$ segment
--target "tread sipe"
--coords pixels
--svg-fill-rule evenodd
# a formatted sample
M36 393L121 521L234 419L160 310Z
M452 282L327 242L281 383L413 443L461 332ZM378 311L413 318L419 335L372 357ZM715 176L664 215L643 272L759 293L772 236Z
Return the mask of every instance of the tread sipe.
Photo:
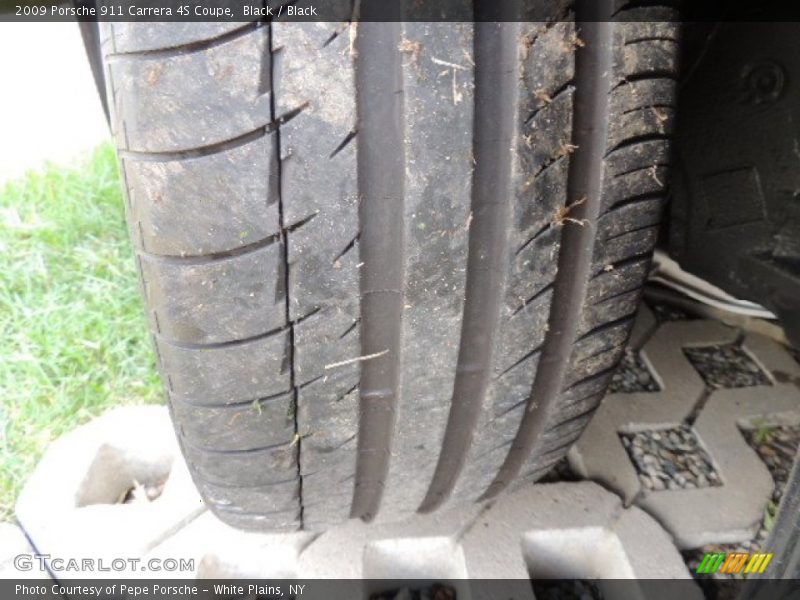
M214 513L233 526L261 530L319 530L349 518L394 519L459 503L481 501L546 473L576 440L602 397L627 338L657 233L669 167L668 143L674 119L677 41L672 8L609 1L579 0L575 6L540 2L540 22L408 23L363 22L352 24L265 22L241 24L105 23L102 38L110 108L126 190L127 213L158 359L179 440L197 486Z

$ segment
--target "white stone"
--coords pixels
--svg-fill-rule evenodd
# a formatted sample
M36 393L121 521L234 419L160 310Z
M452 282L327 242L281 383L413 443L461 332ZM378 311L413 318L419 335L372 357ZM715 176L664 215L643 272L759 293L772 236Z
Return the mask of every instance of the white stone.
M56 558L126 559L140 557L204 511L205 507L192 482L180 453L166 408L154 406L120 407L78 428L51 444L23 489L16 505L16 517L40 553ZM164 490L154 501L143 499L125 505L119 501L135 484L154 485L162 482Z

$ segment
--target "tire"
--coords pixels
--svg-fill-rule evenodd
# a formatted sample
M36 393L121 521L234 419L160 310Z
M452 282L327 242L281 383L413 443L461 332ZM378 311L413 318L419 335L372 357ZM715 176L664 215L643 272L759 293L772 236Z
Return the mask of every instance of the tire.
M128 217L159 363L178 437L191 472L208 506L227 524L253 530L321 530L349 518L392 519L485 499L541 476L566 454L598 405L625 344L655 241L667 182L668 142L674 116L677 43L671 8L614 6L613 0L582 0L576 11L541 15L542 23L276 23L106 24L102 40L112 120L125 185ZM625 22L597 21L616 10Z

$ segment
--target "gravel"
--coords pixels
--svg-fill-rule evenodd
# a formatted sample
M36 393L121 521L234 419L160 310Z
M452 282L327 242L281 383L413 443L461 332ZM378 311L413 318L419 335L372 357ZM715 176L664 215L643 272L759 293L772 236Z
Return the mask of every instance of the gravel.
M627 348L617 370L614 374L608 392L609 394L614 393L655 392L660 391L660 387L639 352L636 352Z
M620 434L620 438L638 474L643 487L649 490L672 490L698 488L721 485L720 478L709 456L688 424L673 429ZM688 568L702 586L707 597L719 600L734 598L738 589L727 587L735 576L726 574L696 575L696 570L706 552L755 552L768 551L766 544L793 462L800 446L800 427L755 427L741 431L748 443L765 463L775 482L775 488L756 535L746 543L709 545L682 553ZM739 343L684 349L685 354L704 380L708 392L718 389L772 385L770 378ZM638 352L627 349L609 388L609 393L654 392L661 390L658 381ZM591 582L579 581L567 584L542 581L533 581L536 597L540 599L570 598L591 600L603 597ZM684 311L662 304L650 304L658 323L695 318ZM541 482L572 481L579 479L564 459L542 478ZM800 363L800 353L793 354Z
M560 460L544 475L538 480L538 483L574 482L583 480L570 467L567 457L565 456Z
M772 475L775 485L771 500L765 511L758 531L752 539L745 543L708 545L700 548L684 552L684 558L691 573L700 580L712 579L721 581L737 577L731 574L696 575L695 572L705 554L711 552L755 552L768 551L766 544L794 459L800 445L800 427L762 427L760 428L743 430L742 433L750 446L758 453Z
M699 373L709 389L736 388L771 385L771 381L758 365L739 344L729 344L695 348L685 348L684 353Z
M682 426L675 429L639 432L631 434L624 433L620 434L621 441L635 467L640 481L644 489L657 491L702 488L721 485L720 477L712 465L710 457L700 445L693 431L687 426Z
M679 308L665 304L648 302L647 304L652 311L656 319L659 324L664 322L673 321L683 321L696 319L697 317Z
M746 429L742 431L748 443L758 454L769 470L775 483L775 487L771 500L776 507L780 501L792 467L800 445L800 427L790 427L780 426L770 428L764 427L753 429Z

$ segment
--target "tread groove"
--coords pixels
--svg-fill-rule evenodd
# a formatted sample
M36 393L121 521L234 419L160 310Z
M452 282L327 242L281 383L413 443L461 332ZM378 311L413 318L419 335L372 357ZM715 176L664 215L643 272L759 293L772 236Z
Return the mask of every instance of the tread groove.
M513 363L508 367L504 368L495 378L496 381L501 378L519 365L527 360L534 355L542 350L542 346L538 346L533 349L529 351L524 355Z
M264 27L265 23L261 21L255 21L208 39L190 42L185 44L161 48L126 52L116 52L105 55L107 60L139 60L162 59L183 56L208 50L239 38Z
M665 103L650 103L652 104L642 105L638 106L624 110L621 114L621 116L626 116L634 113L639 111L657 109L662 109L677 110L677 106L675 104Z
M166 162L186 160L210 156L238 148L263 137L274 131L276 127L274 121L259 126L254 129L237 136L199 147L181 150L159 151L148 151L124 149L118 149L118 154L121 159L145 162Z
M291 440L274 444L248 449L238 450L226 450L215 448L206 448L195 444L188 440L183 434L181 437L181 443L192 448L195 451L211 455L219 455L234 456L254 454L286 447L291 447L295 442Z
M369 521L376 515L382 499L384 484L388 473L399 385L404 273L404 185L405 175L403 94L401 53L402 25L398 22L360 22L355 44L357 135L357 173L359 205L358 212L361 235L359 239L361 307L361 356L383 354L361 364L358 435L355 483L350 517ZM375 294L376 290L397 290L397 293Z
M617 365L595 372L588 376L573 383L568 389L569 390L599 379L606 377L613 374L617 370ZM589 394L581 399L585 399L591 396L593 394Z
M658 224L647 224L642 226L627 230L623 232L612 235L605 238L606 243L613 241L631 234L638 233L643 231L652 230L658 230L659 226Z
M636 83L642 81L651 81L659 79L667 79L673 82L677 81L677 74L673 70L665 69L651 69L627 75L613 86L610 92L613 93L622 86Z
M578 0L575 7L577 26L586 45L576 51L575 84L572 145L577 146L569 166L567 185L568 204L576 211L575 218L588 220L590 226L564 228L558 258L559 272L554 285L554 296L560 300L552 306L541 356L529 398L529 403L510 449L501 467L481 499L489 499L504 489L516 476L541 440L554 404L562 390L571 351L581 319L582 304L591 270L596 227L601 207L605 163L603 159L607 140L610 78L613 64L613 41L614 25L608 20L613 12L614 0Z
M522 304L515 309L509 317L512 318L522 311L528 306L533 303L538 299L553 289L554 283L552 282L538 290L531 296L525 300Z
M580 357L579 362L583 362L592 360L601 356L613 350L624 350L625 344L613 344L607 345L602 347L596 351L586 356Z
M633 285L635 286L625 288L619 291L615 291L613 294L603 297L592 303L592 306L599 306L617 299L624 296L640 290L642 286L638 285Z
M351 130L345 137L335 149L329 154L329 159L333 158L347 146L357 135L357 130Z
M298 391L296 379L295 350L295 324L291 318L289 246L289 228L286 224L286 211L282 189L283 167L282 162L280 125L284 124L288 119L284 118L276 119L277 105L274 90L276 75L276 67L273 25L269 22L268 27L269 69L272 88L270 95L270 116L275 125L277 166L275 175L277 179L277 200L279 225L281 230L282 268L283 281L284 317L287 324L288 336L286 349L288 362L289 384L292 391L292 416L294 435L291 444L297 444L295 459L295 470L298 483L298 494L299 528L303 530L303 476L301 468L302 437L299 432L298 411ZM316 215L312 215L291 226L296 229L309 221ZM297 115L307 104L294 111ZM316 309L306 317L316 314L320 309Z
M339 339L343 339L352 332L356 329L360 322L360 318L357 318L339 337Z
M605 265L597 270L593 276L592 279L599 277L608 272L606 269L611 266L611 272L642 261L650 260L651 256L649 252L645 252L632 255L618 261Z
M339 402L343 400L343 399L353 392L359 387L360 383L358 382L355 384L345 392L337 398L335 402Z
M577 415L571 416L566 419L559 421L554 422L551 426L551 429L554 429L565 426L582 419L585 419L589 416L594 412L595 406L593 405L587 409ZM615 370L615 368L610 370Z
M209 404L201 404L187 400L176 395L170 394L170 401L179 403L193 408L204 409L236 409L240 408L251 407L257 404L262 406L272 401L279 400L292 392L291 388L277 393L266 396L248 400L215 405Z
M607 151L605 158L609 158L612 154L625 148L637 145L644 142L655 141L669 141L670 137L667 133L647 132L643 134L625 138ZM624 172L619 175L625 174Z
M332 262L334 265L349 252L355 247L360 237L360 233L357 233L347 244L334 258Z
M171 339L161 334L154 334L156 338L160 341L175 347L190 350L207 350L228 348L247 344L269 338L284 332L290 331L293 327L316 314L321 309L315 309L310 312L297 318L287 324L250 337L237 339L223 342L207 343L194 343Z
M528 246L535 243L538 238L543 235L553 227L552 222L548 222L540 228L534 235L524 242L515 252L515 256L519 256Z
M248 483L239 485L227 483L217 483L207 482L217 488L236 490L251 489L255 489L267 487L280 486L292 483L297 481L296 477L293 478L264 484L265 483L259 483L254 485Z
M525 125L530 125L537 116L558 100L561 95L574 90L574 80L569 80L562 84L555 90L552 93L548 100L544 101L534 110L529 114L525 121Z
M168 255L152 253L140 248L137 253L151 262L178 265L198 265L211 264L255 252L280 241L284 234L292 232L305 225L318 215L314 213L307 217L285 227L281 227L280 232L241 246L228 250L210 253L194 255Z
M655 2L652 0L632 0L630 1L621 3L616 9L611 16L613 18L617 18L623 13L629 11L637 12L637 9L651 9L660 8L669 10L673 8L670 4Z
M171 339L166 337L161 334L154 334L159 341L168 345L186 350L211 350L229 348L248 344L266 339L287 331L288 326L283 326L252 336L223 342L207 343L207 344L187 342Z
M609 330L631 321L636 313L634 312L615 319L611 321L605 322L592 329L578 338L575 342L578 343L600 332Z
M647 36L643 37L633 38L625 41L625 46L629 46L642 43L651 42L668 42L677 44L679 42L676 38L665 36Z
M202 265L215 263L248 254L260 250L269 246L280 240L281 234L277 233L267 237L239 247L230 250L198 255L184 255L186 256L156 254L139 249L138 254L151 262L163 264L180 265Z
M657 177L657 169L668 169L672 167L669 163L661 162L657 161L648 165L635 167L612 175L613 179L619 179L637 172L650 171L655 180ZM664 138L666 141L668 138ZM661 182L655 181L659 183Z
M273 20L203 27L173 38L160 31L101 25L112 106L129 222L158 362L184 455L208 507L230 525L260 530L328 528L350 517L384 521L487 498L549 470L570 447L601 399L630 331L667 192L679 60L676 25L643 25L641 19L676 11L635 10L615 23L611 16L645 0L572 0L562 7L542 6L535 22L479 18L468 24L403 23L400 5L389 21L362 4L359 22L329 25ZM186 209L211 197L216 213ZM492 0L477 0L472 9L496 14ZM262 225L251 235L240 234L253 221ZM176 98L175 110L157 99Z
M518 30L515 24L477 23L475 27L474 58L476 67L473 149L476 164L473 174L471 209L473 217L469 235L465 299L458 359L450 410L442 447L430 486L418 510L423 513L435 510L451 493L463 468L491 378L493 348L498 328L505 282L505 266L508 253L508 231L514 192L512 182L512 149L515 136L518 59L517 44Z
M663 188L655 191L650 191L626 197L611 205L601 216L601 218L605 218L609 214L622 208L643 202L655 200L658 201L662 201L666 195L666 192Z

